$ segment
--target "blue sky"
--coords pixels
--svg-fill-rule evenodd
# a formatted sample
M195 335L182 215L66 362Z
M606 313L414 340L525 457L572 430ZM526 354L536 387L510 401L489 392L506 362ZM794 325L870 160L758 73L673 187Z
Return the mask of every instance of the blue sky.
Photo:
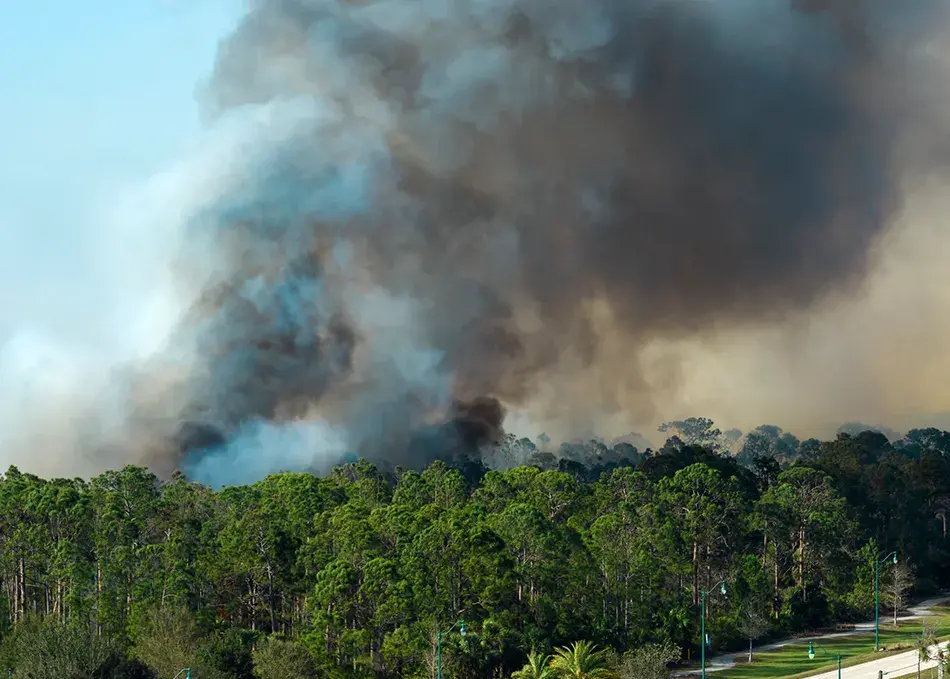
M153 206L143 199L174 163L203 137L195 89L211 70L218 41L234 24L244 3L222 0L83 0L31 0L27 2L0 1L0 361L0 424L22 400L27 384L58 379L57 370L72 370L77 378L85 361L104 366L133 351L142 291L149 288L152 271L139 265L150 260L142 252L163 239L161 221L146 213Z
M0 329L0 338L24 328L76 342L101 345L115 329L97 321L123 303L111 282L103 251L104 211L119 191L163 169L200 131L194 93L197 83L210 69L218 38L234 21L235 4L217 0L55 1L32 0L24 3L0 2L0 149Z

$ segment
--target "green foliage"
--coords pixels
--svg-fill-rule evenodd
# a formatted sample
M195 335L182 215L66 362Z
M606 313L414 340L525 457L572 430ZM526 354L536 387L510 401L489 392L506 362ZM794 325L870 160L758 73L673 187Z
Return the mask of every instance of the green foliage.
M106 674L103 675L103 679L158 679L158 675L154 671L141 661L137 659L131 659L118 655L113 658L114 663L109 663L109 668Z
M196 666L198 644L200 636L197 624L192 614L186 609L179 608L171 609L163 608L149 611L136 631L131 651L132 655L154 670L161 679L171 679L181 668Z
M196 666L204 669L202 676L208 677L210 675L230 679L253 679L252 644L256 636L252 631L235 628L225 628L216 630L201 639L198 645L196 655Z
M512 674L512 679L555 679L556 675L556 670L551 667L551 656L542 654L532 650L528 655L526 665L521 669Z
M915 649L917 652L918 658L922 663L932 659L935 654L936 649L934 648L937 642L937 628L934 622L924 619L922 622L921 634L915 645Z
M657 644L648 644L625 654L620 664L619 679L667 679L671 673L668 668L670 664L679 661L681 654L680 648L668 642Z
M873 606L874 560L895 549L902 564L915 564L917 593L950 586L950 549L940 516L950 505L950 433L919 430L892 444L873 431L803 442L773 426L761 426L743 440L700 417L668 425L673 437L657 452L593 440L552 448L549 441L507 440L485 457L499 467L489 471L477 460L439 461L420 471L382 470L364 461L341 465L324 479L305 473L276 474L251 485L213 491L176 474L164 482L137 466L111 471L90 480L38 478L12 467L0 480L0 645L6 667L18 673L97 672L108 679L171 679L183 667L191 667L193 679L266 679L272 676L433 678L436 670L436 635L464 617L468 632L442 635L442 659L446 677L505 677L517 672L618 670L622 676L661 676L673 647L696 656L700 603L706 591L706 623L714 649L748 650L750 638L868 617ZM881 572L882 604L897 572L892 564ZM600 666L585 668L577 651L599 658ZM739 458L703 446L739 452ZM549 664L530 667L552 653Z
M253 653L253 675L258 679L314 679L318 676L316 666L308 651L302 646L294 642L272 637L262 641L258 647Z
M115 651L114 645L109 639L96 635L87 625L59 623L53 619L43 620L37 617L30 616L4 639L2 656L12 679L89 679L95 677L106 677L107 666Z
M609 666L606 652L584 640L576 642L570 646L556 649L550 665L559 679L613 679L616 675L615 671Z

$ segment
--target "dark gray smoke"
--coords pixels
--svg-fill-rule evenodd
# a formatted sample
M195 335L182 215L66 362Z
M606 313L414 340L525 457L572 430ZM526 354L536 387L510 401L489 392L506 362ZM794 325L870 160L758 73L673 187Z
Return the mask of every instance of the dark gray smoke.
M444 421L457 399L518 404L569 353L580 367L595 362L604 331L628 337L632 355L650 338L690 336L720 322L768 322L807 308L829 291L849 290L865 275L870 248L898 211L907 169L899 153L908 127L925 119L926 62L910 49L926 39L941 5L938 1L640 0L366 0L258 0L220 50L205 96L216 115L257 114L267 141L254 144L229 193L194 223L191 267L209 275L208 288L182 329L199 359L189 383L190 405L183 417L204 442L192 465L197 475L222 481L317 461L347 451L383 457L402 456L415 430ZM490 431L500 430L504 410L496 403L491 415L477 418Z

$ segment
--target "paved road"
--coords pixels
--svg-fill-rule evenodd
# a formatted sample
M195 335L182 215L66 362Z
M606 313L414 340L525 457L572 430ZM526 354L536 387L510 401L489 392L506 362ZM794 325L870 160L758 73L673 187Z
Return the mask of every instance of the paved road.
M781 648L790 644L801 643L808 640L817 641L843 637L874 630L874 621L856 624L852 630L832 633L806 638L794 638L759 646L752 649L754 655L760 652ZM931 615L931 609L941 603L947 601L950 596L950 592L946 592L938 596L922 601L908 609L910 615L898 617L898 621L910 620ZM706 673L730 669L736 665L736 658L743 662L747 657L747 652L736 652L718 656L706 660ZM683 676L700 674L700 670L696 669L678 673L674 676ZM880 623L883 628L894 619L882 615ZM848 670L864 666L856 666L852 668L842 669L842 679L848 675ZM837 676L836 671L829 675L820 675L823 677L828 676L833 678ZM914 659L914 670L916 673L916 659ZM874 669L874 679L878 678ZM886 669L882 665L879 669ZM857 677L863 675L853 675Z
M915 650L886 657L850 667L843 668L841 672L841 679L878 679L878 671L884 671L886 679L893 679L911 674L916 676L917 668L917 653ZM814 675L809 679L837 679L837 669L827 672ZM936 661L927 661L920 664L921 671L936 667ZM936 652L937 646L932 646L930 650L933 656ZM943 642L940 647L946 649L949 642Z

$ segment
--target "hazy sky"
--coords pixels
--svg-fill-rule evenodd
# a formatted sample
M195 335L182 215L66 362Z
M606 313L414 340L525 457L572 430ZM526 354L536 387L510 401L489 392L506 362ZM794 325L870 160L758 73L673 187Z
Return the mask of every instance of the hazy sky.
M0 291L0 424L27 408L27 397L69 389L142 344L152 317L143 306L157 274L145 253L165 239L158 236L162 186L175 181L174 166L201 143L195 87L210 70L218 39L233 25L242 4L223 0L89 0L79 3L62 0L33 0L29 2L0 2Z

